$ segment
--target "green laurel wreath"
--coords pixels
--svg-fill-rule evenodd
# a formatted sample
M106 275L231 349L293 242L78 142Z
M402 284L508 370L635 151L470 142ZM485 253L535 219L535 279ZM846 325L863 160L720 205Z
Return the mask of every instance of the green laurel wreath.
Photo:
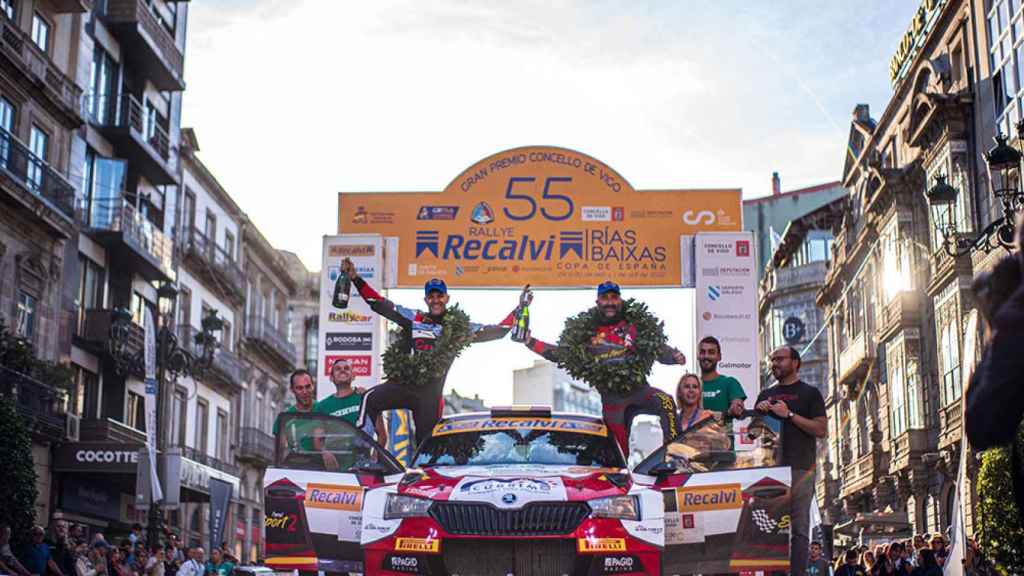
M419 387L442 376L451 363L471 344L473 336L468 315L456 305L447 310L441 323L442 331L432 351L413 351L410 335L404 334L402 339L390 345L383 355L383 369L387 381L411 387Z
M593 307L567 320L558 342L560 351L558 365L575 378L584 381L602 393L628 394L646 385L651 369L667 340L662 322L649 312L646 305L629 298L623 305L623 318L636 327L636 338L633 344L633 353L621 362L603 363L597 362L590 348L592 338L601 324L603 314L597 307Z

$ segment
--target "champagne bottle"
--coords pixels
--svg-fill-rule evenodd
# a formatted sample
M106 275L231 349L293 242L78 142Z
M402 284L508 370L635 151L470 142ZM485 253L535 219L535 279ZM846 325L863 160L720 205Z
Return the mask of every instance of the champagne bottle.
M515 314L515 323L513 327L511 339L516 342L526 342L529 331L529 303L530 299L529 284L521 292L520 302Z
M346 309L348 305L350 297L351 280L347 274L340 271L335 284L332 303L335 308L342 309Z

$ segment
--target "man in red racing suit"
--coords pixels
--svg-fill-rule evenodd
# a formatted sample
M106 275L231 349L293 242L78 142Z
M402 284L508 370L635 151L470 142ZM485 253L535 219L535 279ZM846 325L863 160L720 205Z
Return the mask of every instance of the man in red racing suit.
M609 392L601 392L603 418L624 453L629 454L629 433L634 417L641 414L657 416L660 420L665 444L674 439L678 432L675 403L672 396L648 384L626 395ZM602 324L598 326L588 349L595 357L597 362L622 362L629 356L636 337L636 327L625 320L622 314L623 304L619 286L608 280L597 287L597 305L602 311ZM539 340L530 336L525 344L531 350L552 362L559 362L560 347ZM684 365L686 361L685 355L678 350L664 345L657 359L659 363Z
M431 352L442 333L442 323L449 298L446 283L436 278L426 282L424 288L427 311L411 310L395 304L378 293L360 277L351 261L347 257L342 263L341 272L349 276L361 296L374 312L399 325L402 332L401 338L394 345L407 347L406 352L414 355ZM378 415L384 410L409 409L413 414L417 446L429 436L443 412L443 388L450 364L435 378L428 382L415 383L383 382L367 390L363 397L356 426L362 428L368 417L370 422L375 422ZM514 322L514 311L496 325L485 325L470 323L474 343L500 339L508 333Z

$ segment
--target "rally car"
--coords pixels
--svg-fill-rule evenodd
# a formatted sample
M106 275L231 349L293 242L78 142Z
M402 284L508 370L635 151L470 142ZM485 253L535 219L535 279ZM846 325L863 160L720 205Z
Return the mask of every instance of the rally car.
M341 420L321 415L287 415L280 428L275 463L265 474L267 565L279 570L361 572L368 574L678 574L778 570L788 567L789 470L772 466L778 452L778 430L755 424L748 430L760 438L753 448L735 453L719 421L707 418L652 454L630 475L618 447L599 418L532 408L457 415L443 419L419 449L408 471L363 433Z

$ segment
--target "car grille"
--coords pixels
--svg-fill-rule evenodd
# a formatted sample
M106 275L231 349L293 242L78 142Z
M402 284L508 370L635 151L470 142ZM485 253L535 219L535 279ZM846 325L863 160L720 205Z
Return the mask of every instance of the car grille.
M575 569L576 550L573 540L556 539L552 540L474 540L470 541L446 540L441 548L446 572L463 576L505 576L509 574L536 576L566 576L579 572Z
M530 504L515 510L500 510L489 504L481 503L469 503L436 502L431 506L430 514L447 532L457 535L502 536L525 536L560 535L572 532L590 512L589 508L584 502L540 503Z

